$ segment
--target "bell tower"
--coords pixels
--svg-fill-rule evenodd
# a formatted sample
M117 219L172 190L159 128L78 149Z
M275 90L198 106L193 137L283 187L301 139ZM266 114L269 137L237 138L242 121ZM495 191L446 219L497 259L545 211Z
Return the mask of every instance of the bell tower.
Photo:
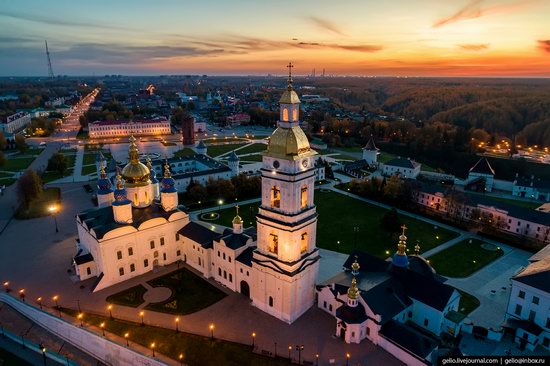
M318 275L319 255L316 246L316 235L317 213L313 201L315 172L314 167L316 152L311 149L307 138L299 125L299 113L300 101L292 85L292 64L289 65L288 85L280 100L280 118L277 129L273 132L266 152L263 157L262 176L262 201L257 218L257 247L252 260L254 284L251 295L254 306L288 323L292 323L314 304L314 289Z

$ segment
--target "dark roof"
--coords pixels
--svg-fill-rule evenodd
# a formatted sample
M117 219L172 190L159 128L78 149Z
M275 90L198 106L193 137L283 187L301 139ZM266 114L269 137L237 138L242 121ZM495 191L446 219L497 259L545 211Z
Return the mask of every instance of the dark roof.
M381 323L383 324L388 321L411 305L412 305L412 301L407 295L404 287L396 278L391 278L367 291L361 292L362 297L372 311L381 316Z
M539 179L541 178L536 178L534 176L530 177L520 177L516 178L515 185L517 186L528 187L532 187L537 189L537 190L546 192L550 191L550 181L544 180Z
M482 157L470 170L470 172L476 173L483 174L495 175L495 172L489 163L489 161L484 157Z
M380 333L382 335L386 338L396 343L410 352L423 359L427 358L433 350L437 348L438 344L435 340L430 338L415 330L411 327L394 320L390 320L381 328Z
M237 256L236 260L245 265L251 267L252 265L252 259L253 253L256 248L254 247L248 247L238 256Z
M340 306L336 311L336 317L346 323L351 324L359 324L364 322L367 318L365 310L362 304L358 303L356 307L351 307L347 305Z
M513 277L513 280L520 282L543 291L550 294L550 258L546 258L541 260L531 263L520 272Z
M371 136L365 147L362 149L374 151L378 151L379 150L376 146L374 141L373 136Z
M129 224L123 224L117 223L114 219L113 208L109 206L98 208L93 208L85 211L77 215L81 222L85 223L89 230L93 229L98 239L101 239L107 233L117 228L128 226L132 226L137 229L142 223L153 218L161 217L167 219L175 212L178 211L183 210L183 205L172 211L167 212L158 204L154 203L149 206L144 208L132 208L132 218L133 222Z
M344 261L343 267L348 270L351 270L351 266L354 262L356 257L360 267L361 272L367 271L368 272L384 272L387 270L390 263L382 259L362 251L355 251L350 254L345 262Z
M248 235L243 232L239 234L235 234L232 229L225 229L220 240L223 240L226 246L231 249L235 250L241 248L247 244L248 240L253 239Z
M220 234L207 228L204 226L195 222L191 221L186 225L178 231L179 234L196 242L205 248L211 248L214 240L218 240L221 236Z
M503 325L510 328L516 329L518 328L528 332L536 336L539 336L543 331L543 329L538 325L533 322L528 320L518 319L508 318Z
M78 255L74 257L74 262L78 265L79 265L94 261L92 254L88 253L84 254Z
M395 158L385 163L383 164L397 167L412 169L415 169L418 165L419 164L414 161L409 159L401 158Z
M361 160L358 160L350 162L344 164L345 169L352 170L361 169L364 167L369 165L367 161L363 159L359 159Z

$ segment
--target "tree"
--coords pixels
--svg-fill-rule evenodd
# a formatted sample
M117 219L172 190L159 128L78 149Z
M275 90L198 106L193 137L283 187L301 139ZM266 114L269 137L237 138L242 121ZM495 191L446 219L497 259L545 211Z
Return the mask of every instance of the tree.
M15 145L17 149L21 152L25 152L28 146L27 145L25 141L25 138L21 135L16 135L15 138Z
M400 229L401 223L396 209L392 207L392 209L386 212L381 219L380 223L382 228L386 231L390 233L394 233L399 231Z
M384 195L387 199L394 200L402 194L403 188L403 183L400 178L396 175L392 175L386 182L386 184L383 189Z
M42 191L42 183L40 178L36 172L32 169L28 169L17 181L17 194L19 202L24 208L28 208L31 201L38 197Z
M208 193L205 187L200 184L196 183L198 184L193 184L193 186L187 190L188 195L189 199L193 202L204 202L206 201L208 197Z
M6 149L7 145L7 141L5 137L3 132L0 132L0 150L2 150Z
M60 174L64 174L68 167L68 162L66 156L60 153L55 153L49 158L48 163L47 170L52 171L56 171L60 173Z

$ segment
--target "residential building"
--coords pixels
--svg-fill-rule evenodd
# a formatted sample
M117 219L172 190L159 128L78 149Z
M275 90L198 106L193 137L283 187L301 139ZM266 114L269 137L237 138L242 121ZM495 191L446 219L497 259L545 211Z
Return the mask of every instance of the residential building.
M97 121L93 122L88 125L89 134L90 138L104 138L123 137L136 136L159 135L166 135L171 133L170 121L163 117L157 117L157 118L145 120L134 120L130 121L126 120L110 121Z
M421 164L413 160L405 158L395 158L381 165L382 173L385 176L399 175L399 177L406 179L416 179L420 172L421 168Z

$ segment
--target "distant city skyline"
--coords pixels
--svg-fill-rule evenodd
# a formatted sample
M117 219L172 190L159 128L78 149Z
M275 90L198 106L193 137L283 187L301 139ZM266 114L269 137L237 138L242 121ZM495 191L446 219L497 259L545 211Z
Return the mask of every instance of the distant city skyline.
M343 2L325 1L233 1L209 0L201 2L165 1L110 1L98 0L91 2L21 0L13 1L3 1L0 11L0 76L46 76L47 70L44 40L48 41L55 75L95 75L112 74L140 75L179 74L248 75L283 74L288 60L296 65L294 72L299 75L308 75L315 69L318 76L324 68L329 75L386 76L460 76L550 77L550 29L548 25L550 0L391 0L382 2L353 0Z

